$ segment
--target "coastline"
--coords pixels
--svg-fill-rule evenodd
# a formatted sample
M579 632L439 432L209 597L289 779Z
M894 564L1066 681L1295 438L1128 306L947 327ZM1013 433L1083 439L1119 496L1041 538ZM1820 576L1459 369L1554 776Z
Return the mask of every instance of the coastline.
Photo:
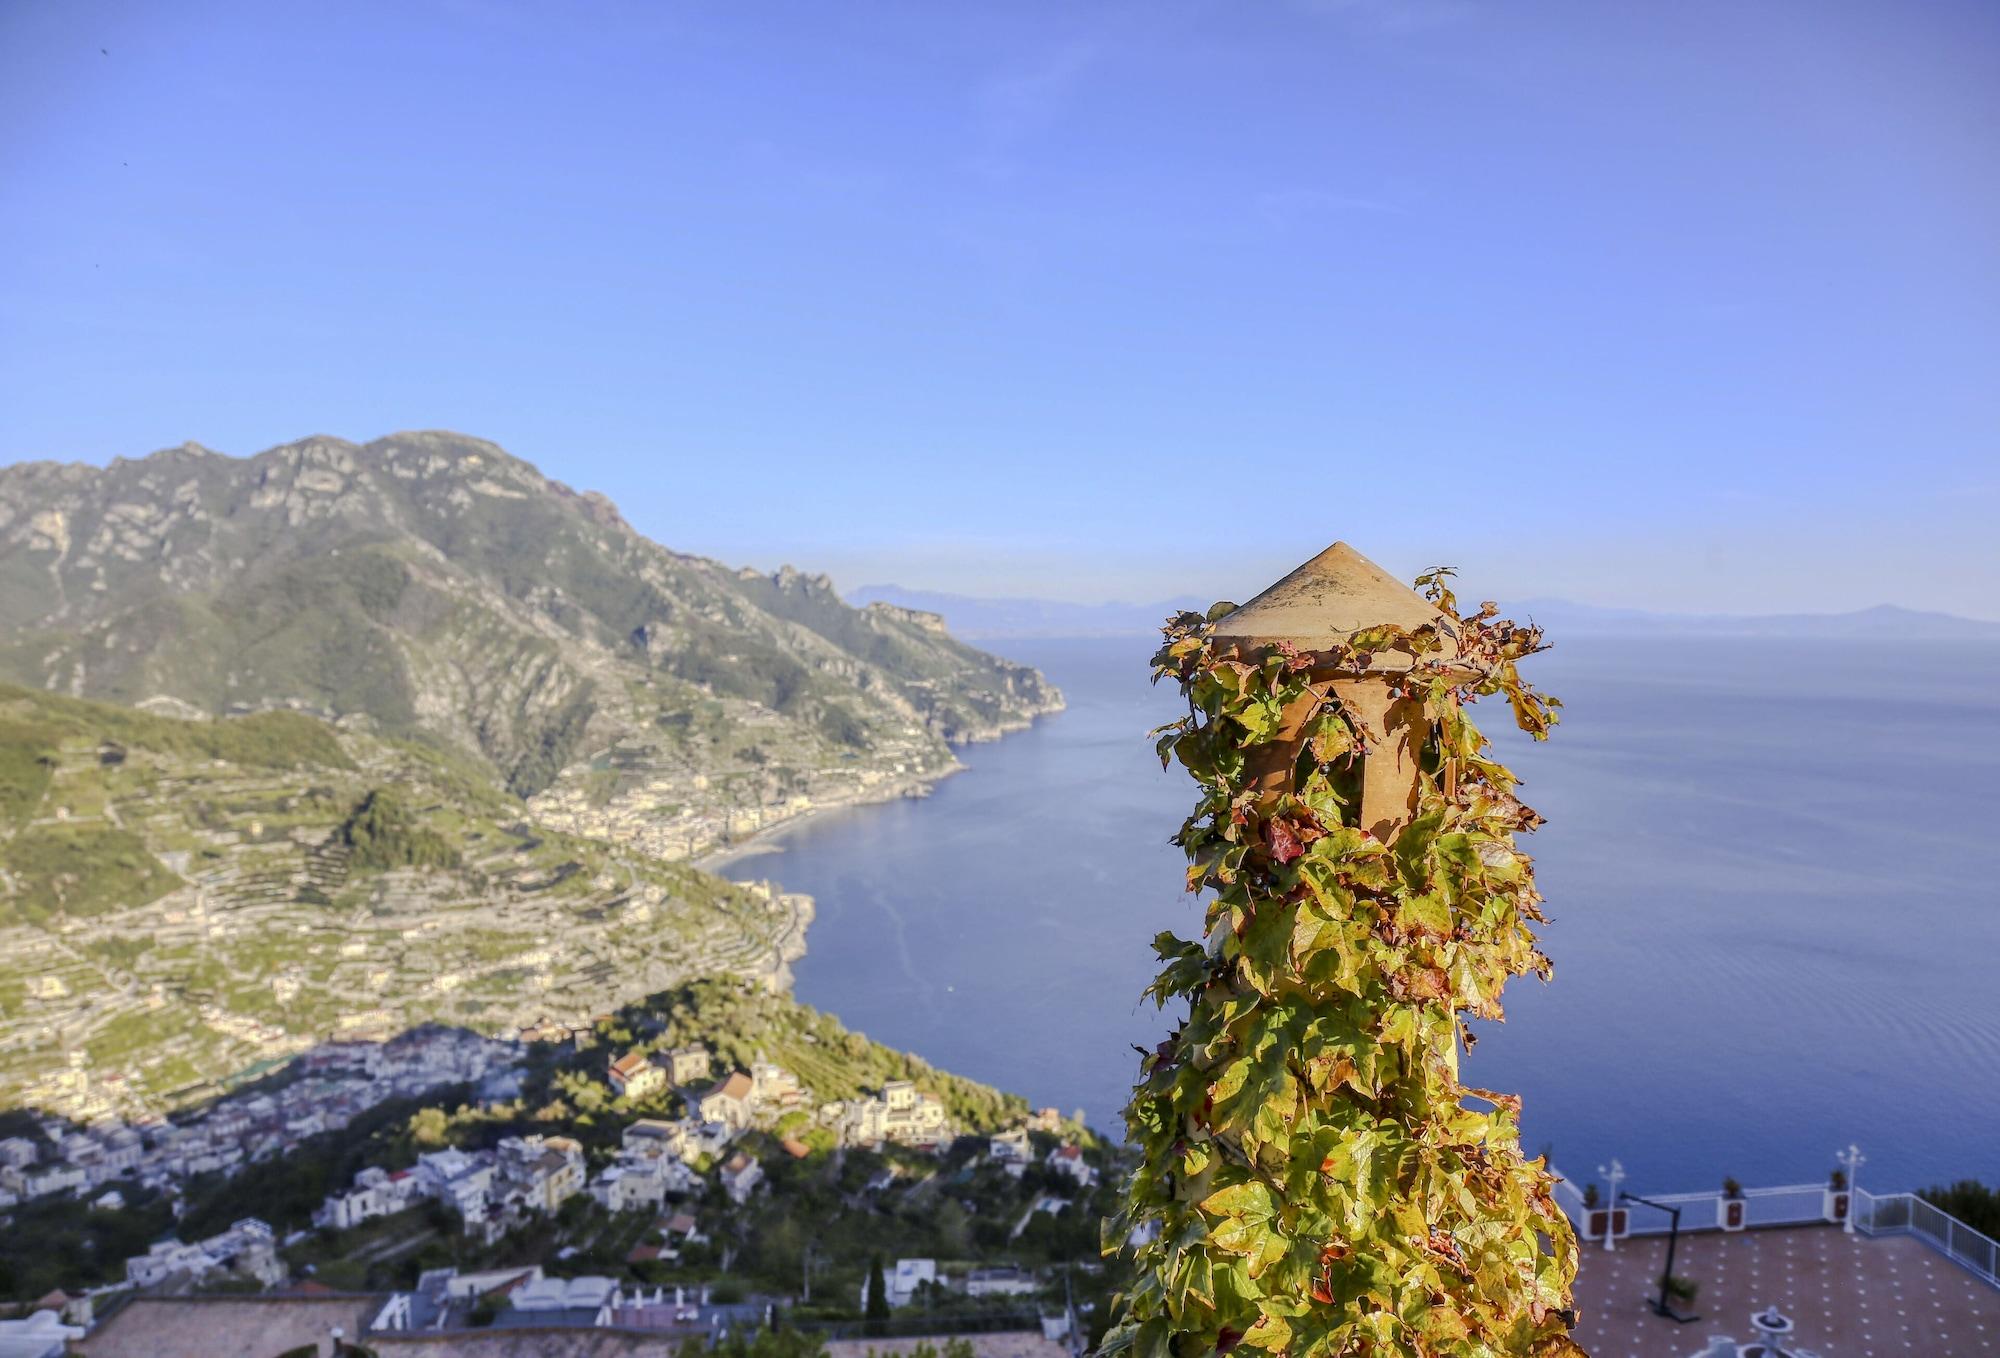
M821 804L758 829L728 844L714 848L686 861L697 870L723 876L724 869L742 860L764 854L782 852L781 842L788 833L829 813L905 799L921 799L943 780L965 771L966 766L955 760L951 766L935 773L906 776L869 790L869 794Z
M907 775L870 789L866 794L821 804L758 829L736 841L709 850L685 861L700 871L722 876L725 869L749 857L783 852L782 841L788 833L828 813L904 799L926 798L941 781L967 771L967 766L954 756L952 763L939 771ZM1054 704L1022 718L999 723L963 737L951 744L954 750L967 745L991 743L1032 728L1038 721L1065 711L1068 703L1059 696Z

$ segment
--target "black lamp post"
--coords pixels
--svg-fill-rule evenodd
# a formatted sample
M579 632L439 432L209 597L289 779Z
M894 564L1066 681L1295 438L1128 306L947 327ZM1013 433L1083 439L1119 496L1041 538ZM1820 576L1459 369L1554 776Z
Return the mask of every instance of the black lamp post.
M1674 1310L1669 1300L1668 1284L1673 1276L1673 1267L1676 1254L1681 1207L1653 1201L1629 1192L1616 1193L1612 1205L1614 1212L1619 1198L1640 1203L1668 1213L1670 1218L1669 1244L1658 1297L1650 1302L1655 1314L1679 1323L1691 1323L1701 1318L1696 1314L1683 1315Z

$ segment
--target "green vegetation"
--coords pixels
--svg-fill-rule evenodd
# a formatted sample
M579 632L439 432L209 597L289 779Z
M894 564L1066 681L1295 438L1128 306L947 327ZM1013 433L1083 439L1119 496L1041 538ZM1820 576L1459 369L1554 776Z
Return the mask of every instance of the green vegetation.
M1540 648L1539 632L1493 621L1493 606L1459 619L1442 571L1422 579L1440 615L1415 627L1374 626L1307 656L1289 645L1218 636L1208 617L1185 613L1172 621L1154 667L1186 695L1190 715L1158 732L1161 759L1178 758L1201 790L1180 835L1192 887L1210 889L1203 943L1163 934L1155 943L1164 967L1148 994L1187 1015L1143 1065L1126 1124L1143 1157L1122 1213L1105 1229L1108 1249L1142 1224L1160 1233L1137 1253L1138 1279L1105 1352L1160 1358L1253 1349L1276 1354L1426 1358L1581 1354L1567 1336L1576 1240L1552 1199L1546 1165L1521 1154L1517 1098L1462 1085L1457 1066L1465 1016L1499 1017L1499 994L1511 976L1549 971L1532 934L1539 898L1513 837L1539 823L1462 709L1468 696L1502 694L1522 727L1539 738L1555 720L1551 704L1521 681L1515 663ZM1396 756L1398 737L1380 712L1396 702L1413 748L1409 806L1367 764Z
M47 731L31 723L15 720L0 720L0 827L24 823L42 802L59 759L56 742Z
M969 1128L999 1128L1027 1113L1026 1100L965 1078L935 1069L918 1057L885 1046L844 1028L836 1018L762 987L727 981L699 980L620 1010L607 1036L613 1046L636 1041L659 1051L692 1042L707 1046L722 1065L746 1069L756 1060L769 1060L793 1072L821 1100L852 1098L892 1080L908 1080L942 1100L953 1118Z
M867 1287L865 1315L871 1329L879 1332L890 1318L891 1310L887 1294L885 1275L881 1255L877 1253L871 1256Z
M296 712L278 710L208 721L162 717L106 703L86 700L0 683L0 751L24 748L52 750L72 742L109 743L179 759L210 759L259 768L279 769L312 766L346 769L354 767L332 729L318 719ZM98 759L95 747L87 754L92 763Z
M132 831L104 824L66 825L39 825L20 831L0 849L15 886L11 907L16 917L37 924L59 914L75 917L91 916L110 910L145 904L179 885L181 881L148 852L144 842Z
M338 829L341 841L352 848L351 866L365 870L385 870L410 867L455 868L461 862L457 849L415 815L392 790L378 788L370 791Z
M1931 1186L1919 1191L1918 1196L1991 1239L2000 1239L2000 1190L1970 1178L1947 1185Z
M321 1037L355 1014L401 1027L438 1019L504 1032L545 1012L598 1011L612 964L655 985L686 975L766 972L790 919L787 909L691 867L531 824L483 763L445 746L342 732L294 712L219 721L180 721L28 690L0 689L0 784L15 825L0 821L0 922L66 931L26 933L0 957L0 1017L84 1003L89 1018L63 1040L124 1072L121 1095L176 1108L288 1040ZM63 1050L49 1029L0 1051L0 1098L17 1097L63 1065ZM263 1029L199 1017L204 1004ZM186 880L203 889L162 901ZM415 880L388 870L427 869Z

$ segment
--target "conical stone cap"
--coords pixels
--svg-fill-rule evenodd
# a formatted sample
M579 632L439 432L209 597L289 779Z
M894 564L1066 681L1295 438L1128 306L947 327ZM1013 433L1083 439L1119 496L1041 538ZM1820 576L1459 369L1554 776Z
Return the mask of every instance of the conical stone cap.
M1288 642L1305 653L1340 648L1353 633L1388 623L1411 630L1430 624L1440 624L1441 651L1433 658L1450 661L1459 656L1456 626L1442 612L1389 573L1342 541L1336 543L1212 625L1211 636L1218 641L1254 646ZM1394 653L1382 653L1370 668L1380 670L1397 668ZM1413 657L1404 656L1404 669Z

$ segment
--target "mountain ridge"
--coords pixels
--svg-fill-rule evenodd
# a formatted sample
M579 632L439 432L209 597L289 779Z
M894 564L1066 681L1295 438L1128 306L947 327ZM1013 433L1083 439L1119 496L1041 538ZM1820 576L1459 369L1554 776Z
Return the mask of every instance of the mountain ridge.
M939 775L956 766L950 745L1000 734L1061 706L1061 695L1035 670L978 651L906 609L849 609L825 577L787 568L768 575L672 550L638 533L607 496L574 489L486 440L445 431L408 431L361 444L317 434L240 459L188 443L102 466L42 461L0 467L0 679L128 705L164 699L213 715L286 706L342 723L442 742L486 760L519 796L550 792L614 755L631 783L668 783L713 813L805 797L844 800L855 771Z

